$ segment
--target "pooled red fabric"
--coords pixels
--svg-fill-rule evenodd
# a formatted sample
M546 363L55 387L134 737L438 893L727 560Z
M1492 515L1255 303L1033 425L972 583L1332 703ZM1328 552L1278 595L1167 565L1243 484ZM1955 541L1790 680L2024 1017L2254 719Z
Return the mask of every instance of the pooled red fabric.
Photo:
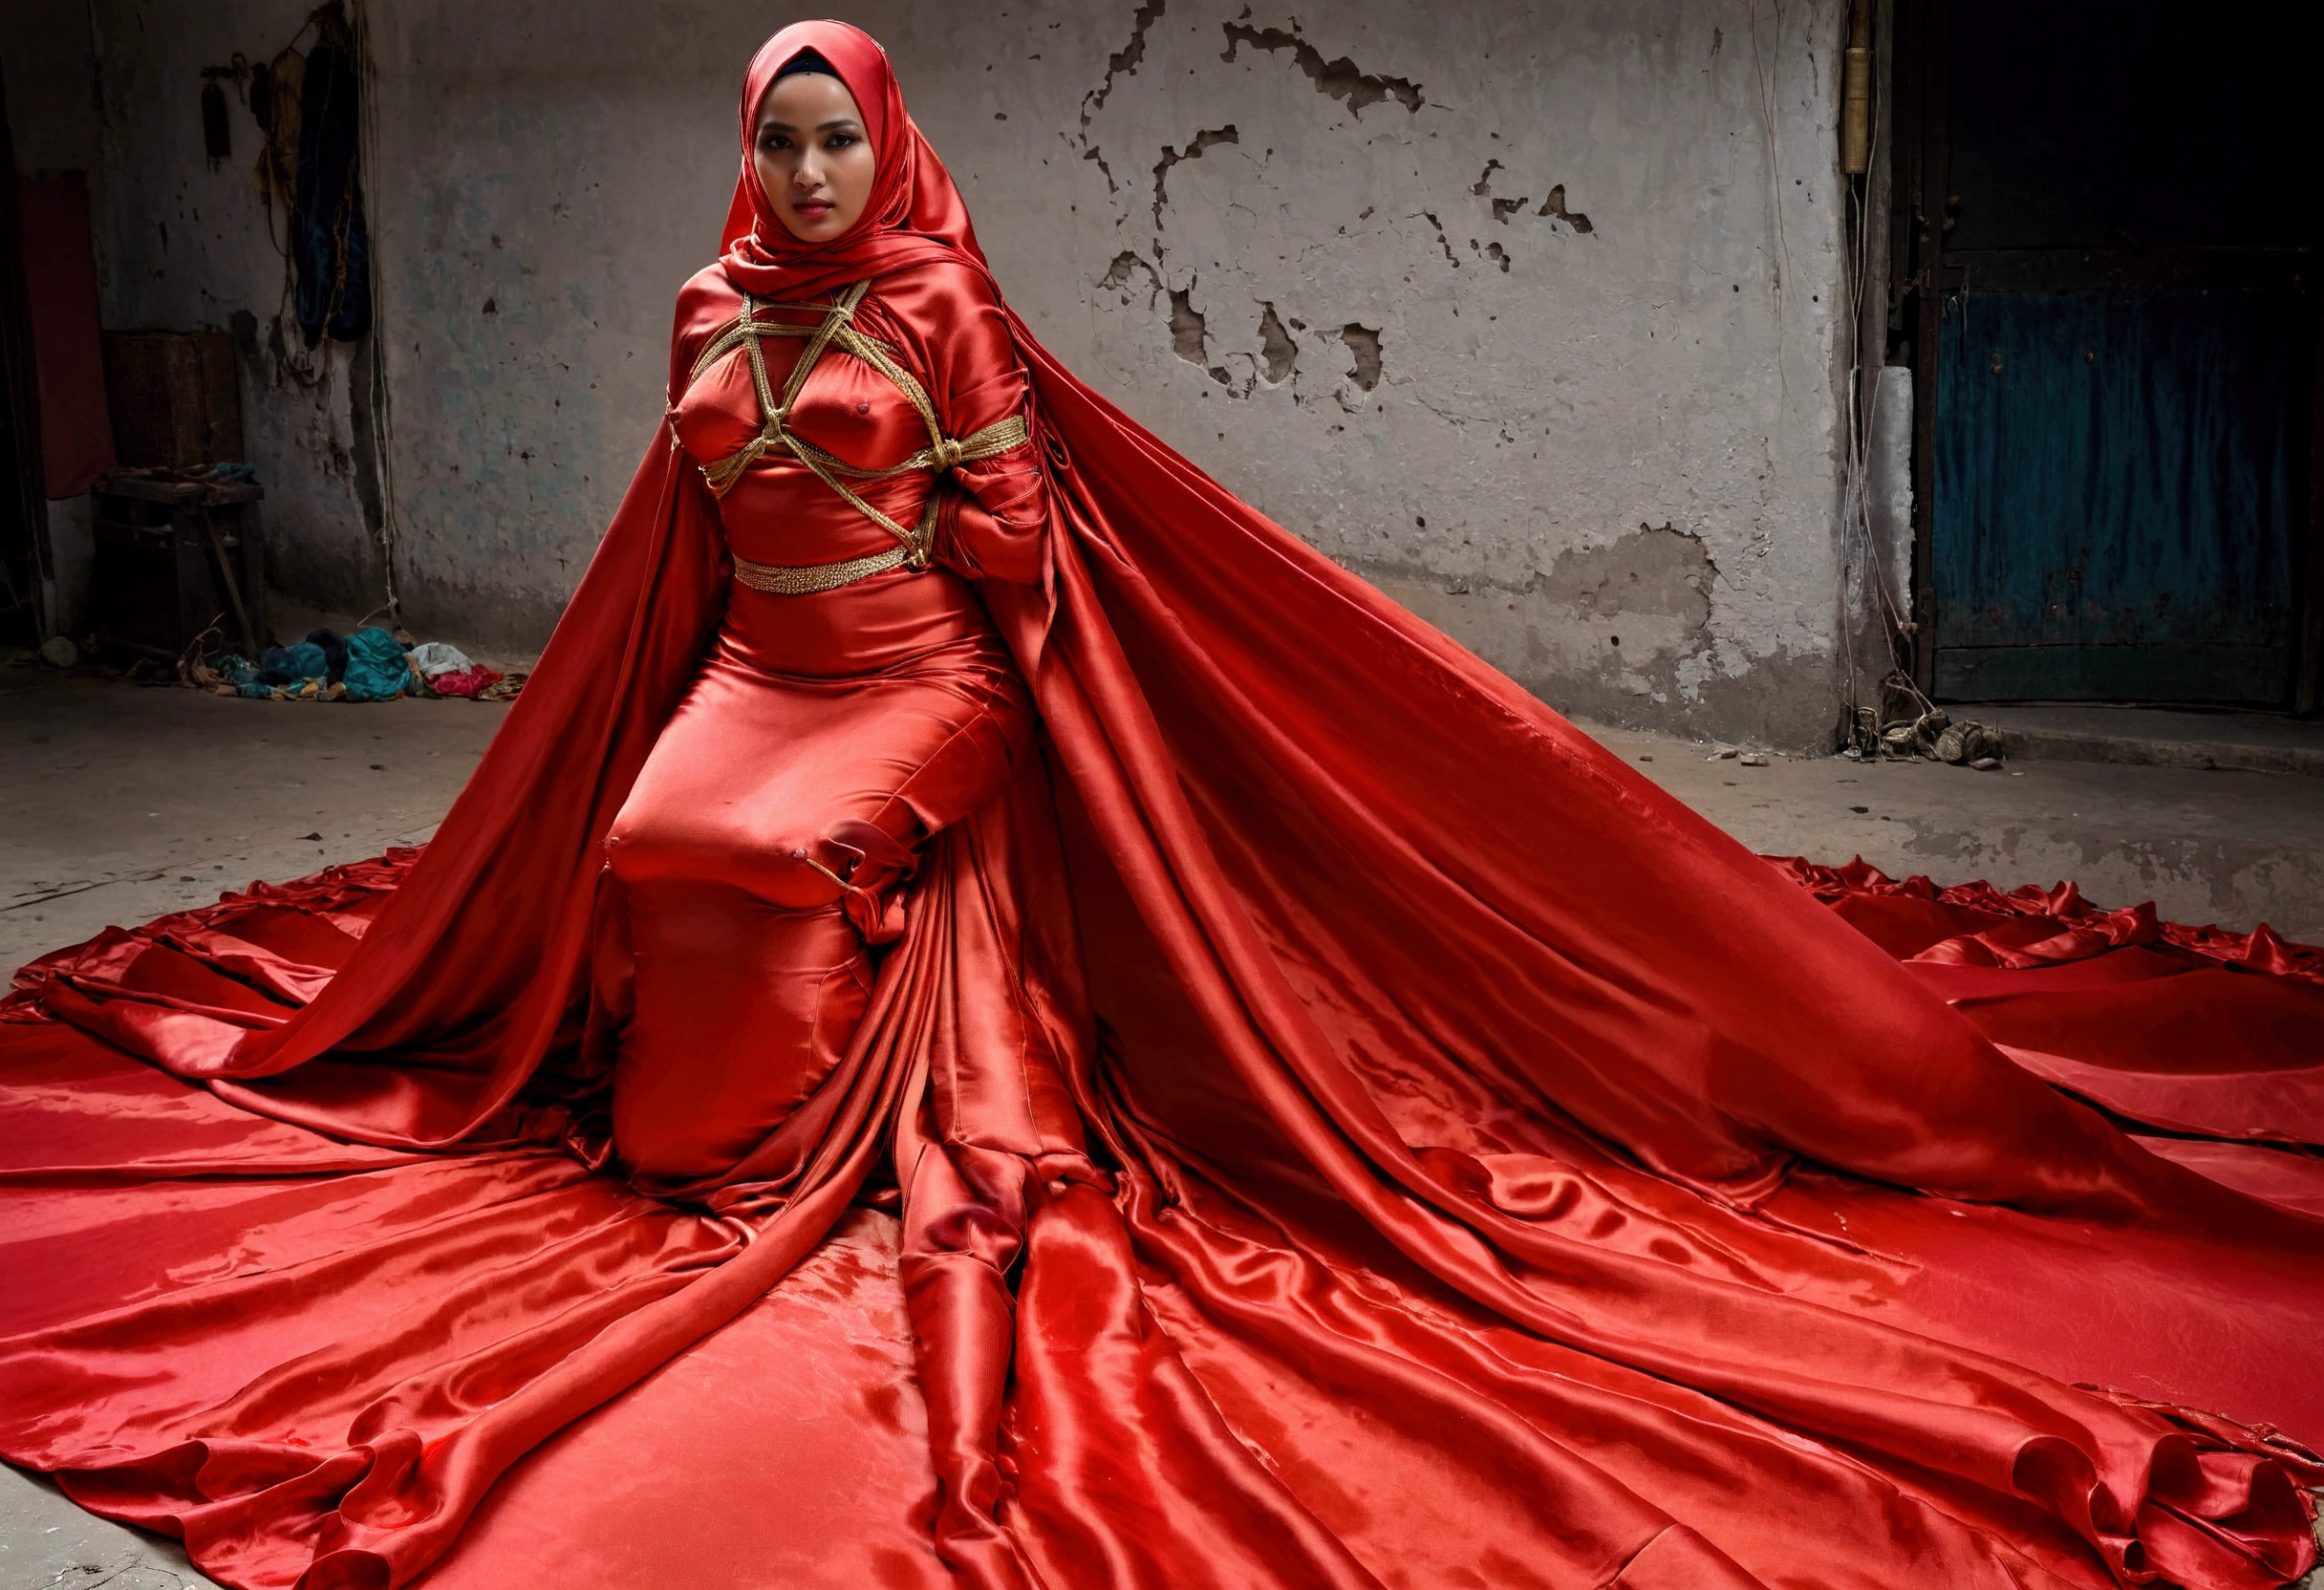
M465 669L449 671L425 677L426 688L431 695L443 698L471 698L503 679L504 674L481 664L475 664Z
M789 1583L1016 1586L2280 1586L2315 1562L2305 1488L2320 1484L2322 1224L2243 1162L2157 1153L1989 1038L1926 975L2055 978L2077 999L2234 970L2222 998L2263 1038L2312 951L2184 935L2144 917L1912 898L1874 936L1876 885L1771 870L1480 662L1237 501L1055 364L975 263L948 250L876 278L872 324L958 425L985 384L943 366L972 346L1034 430L1014 466L966 480L948 564L766 609L728 604L728 534L693 455L660 432L525 695L426 851L245 895L45 958L0 1023L0 1448L97 1511L183 1535L198 1564L237 1587L487 1583L551 1557L561 1585L637 1584L640 1562L764 1560ZM1016 777L974 811L936 811L900 892L853 1036L729 1169L675 1188L623 1161L601 1046L633 956L604 951L605 843L713 653L899 639L979 569L969 624L1002 646L1031 707ZM736 262L688 288L672 350L672 402L737 301ZM874 45L809 36L868 107L894 92ZM935 158L915 144L904 216L958 204ZM2200 1052L2138 1052L2118 1072L2217 1076ZM2251 1064L2204 1096L2276 1110ZM766 666L804 722L815 679ZM2296 1120L2231 1146L2291 1153ZM2134 975L2176 948L2203 963L2175 977Z
M1909 971L2025 1068L2132 1122L2195 1136L2324 1149L2324 950L2287 942L2264 925L2248 934L2160 921L2150 904L2104 911L2085 902L2071 883L2002 892L1983 883L1939 889L1926 876L1894 881L1859 860L1842 869L1790 858L1779 865L1904 961Z

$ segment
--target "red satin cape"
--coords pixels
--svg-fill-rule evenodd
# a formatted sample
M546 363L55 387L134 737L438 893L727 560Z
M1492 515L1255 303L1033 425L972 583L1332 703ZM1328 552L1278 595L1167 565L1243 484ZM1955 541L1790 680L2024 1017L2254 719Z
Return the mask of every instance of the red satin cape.
M582 1031L603 836L692 677L725 599L724 550L699 475L657 434L532 681L430 847L99 939L34 964L0 1030L0 1181L14 1201L0 1307L0 1449L104 1514L180 1534L207 1572L247 1587L481 1582L554 1560L560 1581L636 1583L748 1559L799 1583L1037 1585L2278 1585L2309 1570L2318 1435L2317 960L2297 947L2148 928L2068 897L1964 893L1755 859L1496 673L1235 499L1073 377L1012 317L1054 512L1039 583L983 588L1042 720L1040 766L934 844L854 1041L798 1130L678 1198L605 1172ZM1018 1020L987 1021L999 969L1027 968Z

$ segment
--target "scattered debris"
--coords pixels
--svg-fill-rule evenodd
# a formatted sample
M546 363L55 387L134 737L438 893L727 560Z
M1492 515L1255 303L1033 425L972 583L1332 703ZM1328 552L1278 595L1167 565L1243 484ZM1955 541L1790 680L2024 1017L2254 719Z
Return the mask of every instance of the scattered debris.
M1904 760L1917 759L1922 747L1922 731L1917 721L1893 725L1883 730L1880 740L1883 755Z
M2005 738L1999 728L1973 720L1954 723L1947 711L1928 700L1905 675L1895 673L1883 682L1883 708L1852 707L1842 729L1848 743L1840 754L1849 760L1929 760L1984 770L1998 768L2007 755Z
M1728 746L1722 746L1714 749L1705 760L1711 762L1736 759L1739 753L1735 747Z
M1740 765L1754 767L1767 767L1770 763L1770 760L1765 754L1753 753L1740 756L1739 761Z
M77 667L81 659L80 650L69 637L57 634L44 641L37 650L40 661L50 667L60 670L70 670Z
M182 662L183 682L222 695L279 700L377 701L413 696L506 701L520 693L527 675L505 675L475 661L443 641L413 644L386 630L368 625L344 637L329 630L315 630L295 645L269 647L255 662L231 653L211 661L193 654Z
M1964 721L1945 728L1936 738L1932 748L1938 759L1951 764L1998 765L2004 750L2003 738L1999 730L1981 722Z
M1882 714L1874 708L1851 705L1843 723L1842 737L1846 743L1842 755L1852 761L1877 761L1882 753Z

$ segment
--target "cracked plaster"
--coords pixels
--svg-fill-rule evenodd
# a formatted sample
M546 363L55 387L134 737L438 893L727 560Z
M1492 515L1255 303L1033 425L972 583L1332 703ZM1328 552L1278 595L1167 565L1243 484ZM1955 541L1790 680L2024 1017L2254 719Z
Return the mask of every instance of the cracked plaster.
M891 44L914 113L958 177L1001 281L1059 356L1213 474L1333 558L1381 583L1555 703L1625 721L1797 747L1823 741L1838 715L1838 225L1831 55L1843 10L1838 0L1756 11L1747 0L1577 0L1519 7L1365 0L1315 13L1225 0L957 8L873 0L845 13ZM372 13L375 144L364 180L378 257L387 490L412 619L492 638L537 639L563 603L657 423L672 294L711 254L733 178L732 89L769 18L737 0L702 0L639 53L640 16L607 0L572 0L553 27L523 11L406 0ZM94 0L116 57L108 136L135 168L106 175L111 303L155 324L270 318L282 287L247 169L255 129L236 107L236 158L209 172L195 140L158 111L211 59L265 56L298 29L303 7L278 0ZM279 564L357 612L368 605L364 484L344 462L354 420L343 380L331 403L253 405ZM169 252L124 221L161 206L200 244ZM1615 612L1577 602L1569 584L1603 569ZM1671 596L1670 569L1701 583Z
M1824 93L1815 60L1838 16L1832 6L1760 20L1764 85L1725 35L1753 26L1747 7L1558 7L1518 18L1369 4L1314 19L1177 1L1136 11L1135 70L1115 70L1064 140L1083 159L1162 161L1151 207L1081 183L1076 229L1107 235L1087 282L1125 290L1096 296L1087 374L1238 491L1557 704L1607 719L1803 747L1823 741L1837 714L1833 300L1838 271ZM1577 604L1565 585L1583 567L1602 570L1596 604ZM1668 596L1672 547L1688 547L1685 601Z

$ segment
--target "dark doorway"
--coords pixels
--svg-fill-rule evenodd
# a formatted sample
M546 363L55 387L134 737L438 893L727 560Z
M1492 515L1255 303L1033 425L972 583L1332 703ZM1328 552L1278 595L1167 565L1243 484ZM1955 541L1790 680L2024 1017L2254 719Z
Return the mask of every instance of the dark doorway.
M2317 246L2324 241L2324 161L2312 77L2324 39L2324 10L2306 0L2191 8L2171 0L1925 0L1905 8L1904 92L1899 190L1909 197L1919 427L1918 662L1926 689L1951 700L2127 699L2313 705L2319 641L2316 395L2321 357Z
M33 363L17 200L18 174L7 117L5 84L0 84L0 644L20 645L41 640L40 586L47 565L46 500L42 479L36 374Z

